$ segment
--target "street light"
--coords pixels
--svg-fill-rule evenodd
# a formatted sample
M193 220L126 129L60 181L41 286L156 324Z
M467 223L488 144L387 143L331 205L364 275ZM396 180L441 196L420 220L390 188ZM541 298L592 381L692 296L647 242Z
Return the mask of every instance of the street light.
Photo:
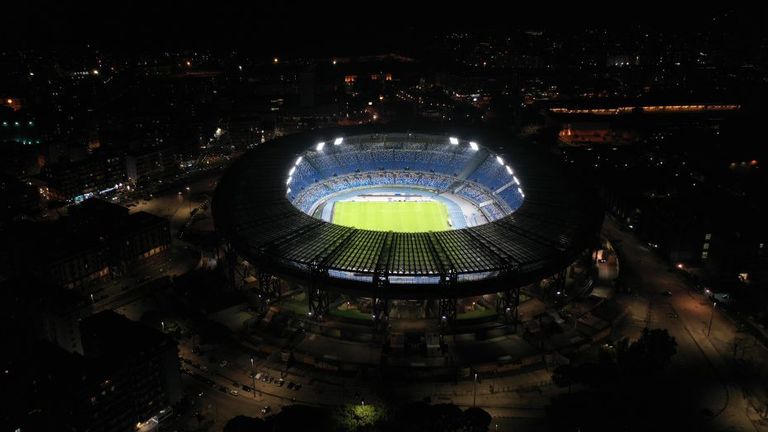
M713 306L711 310L711 313L708 328L707 335L709 338L711 331L714 313L715 308L717 303L715 302L713 302Z
M256 386L255 382L254 363L254 359L251 355L250 359L251 365L251 374L250 374L252 378L252 389L253 397L256 398Z
M161 325L163 333L165 333L165 326L164 321L161 321Z

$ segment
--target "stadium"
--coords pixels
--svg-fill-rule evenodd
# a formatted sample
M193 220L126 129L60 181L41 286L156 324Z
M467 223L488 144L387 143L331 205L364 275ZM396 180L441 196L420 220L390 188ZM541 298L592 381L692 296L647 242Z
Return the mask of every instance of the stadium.
M250 287L265 308L291 293L301 292L307 316L322 321L338 303L349 304L374 323L387 322L392 316L433 320L449 325L455 321L463 299L483 300L493 313L515 322L521 287L548 278L564 281L564 270L581 256L591 256L602 220L602 210L593 191L568 176L556 160L530 144L525 145L508 136L475 129L468 130L380 126L365 126L322 130L284 137L261 144L238 159L220 180L212 206L215 226L225 242L229 278L236 287Z

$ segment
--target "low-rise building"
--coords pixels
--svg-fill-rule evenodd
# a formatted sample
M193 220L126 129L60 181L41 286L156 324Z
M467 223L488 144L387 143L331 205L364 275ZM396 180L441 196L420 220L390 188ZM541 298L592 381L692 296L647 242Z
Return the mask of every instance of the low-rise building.
M143 212L130 214L127 208L96 199L89 199L79 205L70 208L70 214L54 222L34 222L22 221L6 228L8 240L3 251L6 256L4 273L11 275L27 275L51 284L68 288L79 287L119 272L134 263L164 251L170 246L170 226L166 219Z

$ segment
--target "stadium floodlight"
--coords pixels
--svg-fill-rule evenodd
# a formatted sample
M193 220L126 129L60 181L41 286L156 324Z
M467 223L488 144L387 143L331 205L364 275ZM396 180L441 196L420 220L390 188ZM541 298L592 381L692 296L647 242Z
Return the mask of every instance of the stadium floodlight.
M520 185L520 183L517 177L515 176L513 176L513 178L514 182L518 185Z
M497 162L501 165L504 165L504 161L502 157L500 156L496 156L496 158Z
M295 166L291 168L289 172L289 176L292 176L296 170L296 166Z
M291 188L288 188L286 194L290 194L291 192Z
M451 137L449 138L450 144L454 145L458 145L459 144L459 140L455 137Z
M470 141L469 143L470 147L473 151L477 151L479 147L478 146L476 142Z
M512 169L508 166L505 166L506 170L510 175L514 175L514 173Z
M318 151L322 151L325 145L325 142L319 142L316 147L317 152Z
M340 145L343 141L343 137L339 137L334 140L334 145Z
M524 194L521 188L519 187L518 186L517 190L520 194L520 195L524 197Z
M295 163L295 166L298 166L301 162L303 159L303 157L301 156L299 157L298 157Z
M292 180L292 176L289 176L287 180L286 184L290 184Z

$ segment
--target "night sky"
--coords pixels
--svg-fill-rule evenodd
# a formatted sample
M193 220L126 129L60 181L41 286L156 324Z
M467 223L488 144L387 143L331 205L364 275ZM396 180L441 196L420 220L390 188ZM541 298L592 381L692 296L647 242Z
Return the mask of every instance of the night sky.
M0 46L5 48L52 48L91 43L126 50L202 47L231 47L266 53L277 51L308 54L347 53L404 50L421 36L455 30L503 32L512 29L543 29L563 31L573 28L643 26L668 30L683 30L717 28L719 32L734 29L747 34L763 31L767 8L763 5L737 11L700 4L689 10L651 2L635 3L588 8L582 4L566 6L536 3L523 6L518 3L485 5L471 8L469 4L442 2L421 3L398 1L385 2L331 2L261 1L244 4L232 2L209 2L201 5L196 2L11 2L3 5L5 19L0 30Z

